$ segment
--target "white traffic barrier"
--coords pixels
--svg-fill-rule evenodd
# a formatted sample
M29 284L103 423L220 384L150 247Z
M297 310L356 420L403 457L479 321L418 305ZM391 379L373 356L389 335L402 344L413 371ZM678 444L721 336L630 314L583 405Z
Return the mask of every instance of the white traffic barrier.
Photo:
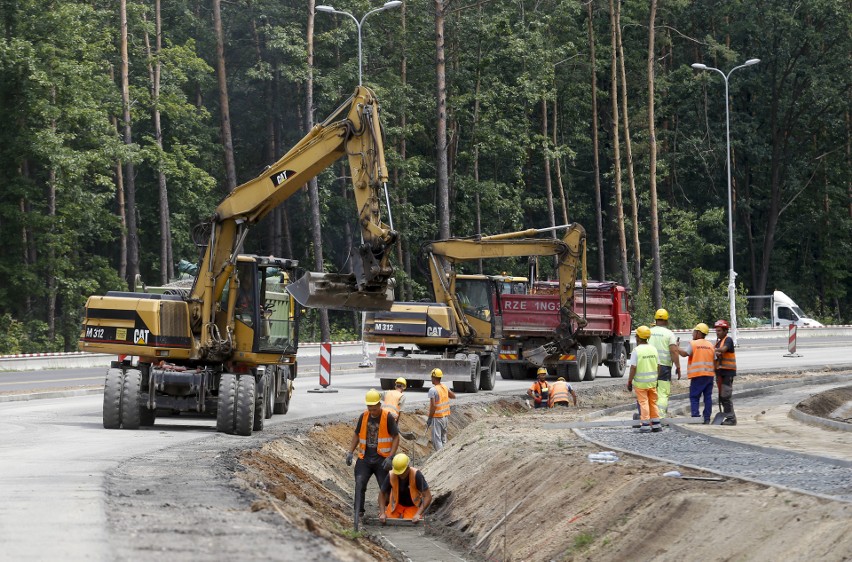
M789 324L788 347L788 353L783 356L786 357L802 357L801 354L796 353L797 341L797 325L793 324Z
M328 393L336 393L338 390L330 388L331 382L331 352L332 346L330 342L323 342L320 347L319 378L320 387L308 391L308 392L319 393L325 392Z

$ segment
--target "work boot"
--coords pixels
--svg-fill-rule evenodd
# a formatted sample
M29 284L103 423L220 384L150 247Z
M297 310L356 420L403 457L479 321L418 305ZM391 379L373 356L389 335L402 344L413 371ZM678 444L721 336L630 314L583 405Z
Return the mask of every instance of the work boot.
M722 421L721 425L730 426L736 426L737 422L736 418L727 418Z
M703 424L705 425L709 425L711 422L711 420L709 419L704 419Z
M651 432L651 429L650 424L646 423L642 423L640 429L640 433L647 433Z
M652 427L651 432L662 432L662 427L656 426L658 427Z

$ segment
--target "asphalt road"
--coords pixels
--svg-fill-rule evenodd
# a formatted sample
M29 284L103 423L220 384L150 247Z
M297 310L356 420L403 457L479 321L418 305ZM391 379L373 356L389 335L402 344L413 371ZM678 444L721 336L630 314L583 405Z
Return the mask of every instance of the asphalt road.
M105 430L102 425L102 395L95 394L64 398L0 402L0 558L11 560L110 560L114 558L106 528L104 476L125 460L201 439L212 449L235 447L255 439L216 434L214 419L179 416L159 419L155 426L135 431ZM267 421L273 428L290 420L349 413L354 417L362 408L364 391L379 384L371 369L358 369L362 356L358 353L339 353L333 356L332 387L339 392L318 394L307 392L317 387L316 358L308 356L301 359L302 366L290 412ZM796 370L826 366L852 365L852 346L847 342L829 346L800 345L801 358L784 358L787 349L741 348L737 356L743 372L766 370ZM78 369L73 371L0 373L1 390L9 390L16 385L27 385L31 388L102 384L103 369ZM523 394L530 382L497 379L496 393ZM593 382L577 383L575 387L582 398L582 389L588 385L623 384L627 381L604 376ZM408 405L426 403L426 389L408 392Z

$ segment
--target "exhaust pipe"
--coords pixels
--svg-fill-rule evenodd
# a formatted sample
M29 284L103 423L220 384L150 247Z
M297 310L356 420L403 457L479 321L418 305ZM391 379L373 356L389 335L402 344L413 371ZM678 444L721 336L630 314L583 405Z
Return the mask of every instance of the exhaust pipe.
M395 284L393 278L373 290L358 291L355 276L351 274L307 272L297 281L288 285L287 290L302 306L313 308L322 308L336 310L361 311L386 311L390 309L394 301L394 290Z

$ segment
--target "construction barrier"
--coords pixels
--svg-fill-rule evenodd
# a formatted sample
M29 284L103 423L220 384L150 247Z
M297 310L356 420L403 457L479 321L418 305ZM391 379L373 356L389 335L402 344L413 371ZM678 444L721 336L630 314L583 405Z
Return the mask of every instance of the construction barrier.
M337 390L330 388L331 384L331 352L332 344L329 342L323 342L320 346L319 377L320 388L316 388L307 391L316 393L323 392L337 392Z
M796 353L797 343L797 325L793 324L789 324L788 343L788 353L783 356L786 357L801 357L801 354Z
M378 352L377 357L387 357L387 355L386 344L384 338L383 339L381 345Z

